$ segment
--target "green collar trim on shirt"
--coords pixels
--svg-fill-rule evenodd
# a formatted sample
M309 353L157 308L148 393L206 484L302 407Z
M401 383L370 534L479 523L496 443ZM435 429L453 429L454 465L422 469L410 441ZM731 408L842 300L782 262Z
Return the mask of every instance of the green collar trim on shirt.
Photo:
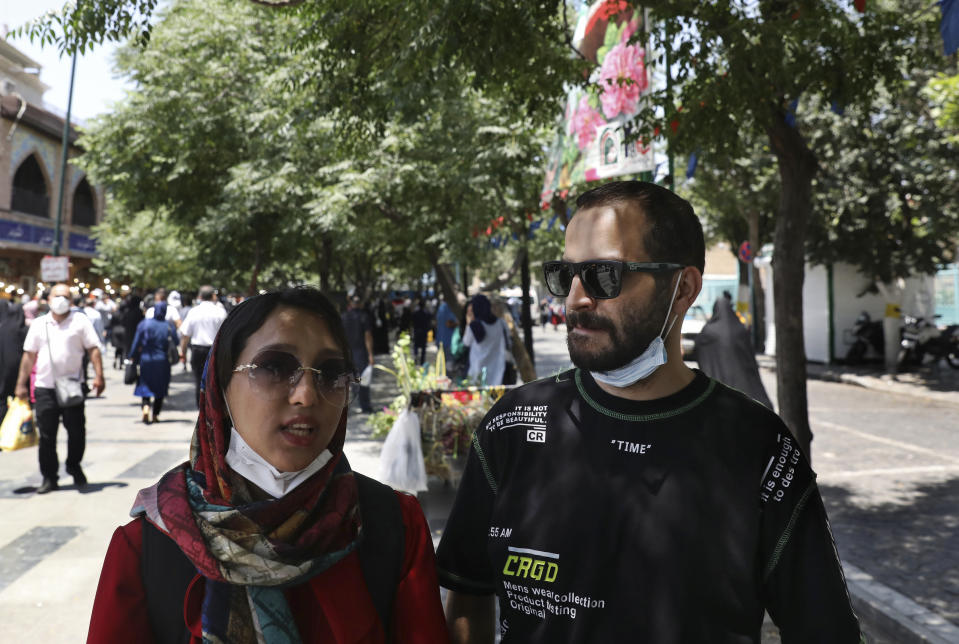
M665 419L682 414L703 402L715 389L716 381L711 378L706 389L697 398L678 408L664 412L643 415L633 414L625 414L606 408L592 398L587 392L582 382L581 370L577 368L575 372L575 381L579 392L586 402L597 411L614 419L629 422L645 422Z

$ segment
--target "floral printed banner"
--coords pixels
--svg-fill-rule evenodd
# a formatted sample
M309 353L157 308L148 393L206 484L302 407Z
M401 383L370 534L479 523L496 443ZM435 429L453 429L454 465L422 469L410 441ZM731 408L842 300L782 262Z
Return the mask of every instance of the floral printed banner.
M575 88L568 95L562 126L552 147L541 198L546 205L555 192L565 193L572 184L655 170L652 150L637 141L626 144L632 119L638 113L643 95L649 91L649 79L646 67L646 47L628 41L641 28L644 17L642 11L635 11L622 0L599 0L586 8L580 17L574 37L574 45L587 58L597 64L587 88Z

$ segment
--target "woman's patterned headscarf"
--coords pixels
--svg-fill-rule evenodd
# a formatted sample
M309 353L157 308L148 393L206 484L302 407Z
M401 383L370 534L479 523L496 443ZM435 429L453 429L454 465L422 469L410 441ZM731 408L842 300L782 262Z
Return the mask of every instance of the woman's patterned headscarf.
M319 472L282 498L254 502L249 490L250 484L225 463L231 426L216 373L217 339L211 349L203 375L199 416L192 439L189 463L184 463L164 475L157 484L139 492L131 515L142 516L175 541L206 581L202 615L204 641L259 641L274 644L301 641L282 589L303 582L333 565L354 549L361 532L357 484L343 451L348 407L343 409L337 429L328 447L333 456Z

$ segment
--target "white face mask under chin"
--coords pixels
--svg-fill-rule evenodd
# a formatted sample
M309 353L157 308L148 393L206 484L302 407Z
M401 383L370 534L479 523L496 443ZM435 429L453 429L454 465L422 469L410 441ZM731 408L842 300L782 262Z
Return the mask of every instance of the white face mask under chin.
M332 457L332 453L325 448L305 469L282 473L251 448L237 431L233 422L230 444L225 459L227 463L235 472L275 498L282 498L325 466ZM224 398L224 402L232 422L232 414Z
M648 377L659 367L667 362L668 356L663 338L669 334L678 316L675 316L670 323L669 318L679 285L682 280L682 274L675 285L668 310L660 333L638 357L618 369L602 372L590 371L595 380L614 387L624 388Z

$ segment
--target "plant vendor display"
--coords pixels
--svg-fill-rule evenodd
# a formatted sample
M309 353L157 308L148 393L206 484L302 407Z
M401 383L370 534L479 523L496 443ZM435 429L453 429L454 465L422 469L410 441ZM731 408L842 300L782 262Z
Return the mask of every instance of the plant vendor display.
M375 367L394 376L401 393L381 412L372 414L368 421L372 428L374 438L387 436L403 409L413 408L420 417L422 445L427 474L437 475L447 481L454 481L465 462L473 432L492 405L506 390L502 387L483 388L468 386L454 388L451 380L446 376L442 352L433 368L429 365L417 366L410 349L411 342L408 334L401 333L391 354L394 369L379 365Z

